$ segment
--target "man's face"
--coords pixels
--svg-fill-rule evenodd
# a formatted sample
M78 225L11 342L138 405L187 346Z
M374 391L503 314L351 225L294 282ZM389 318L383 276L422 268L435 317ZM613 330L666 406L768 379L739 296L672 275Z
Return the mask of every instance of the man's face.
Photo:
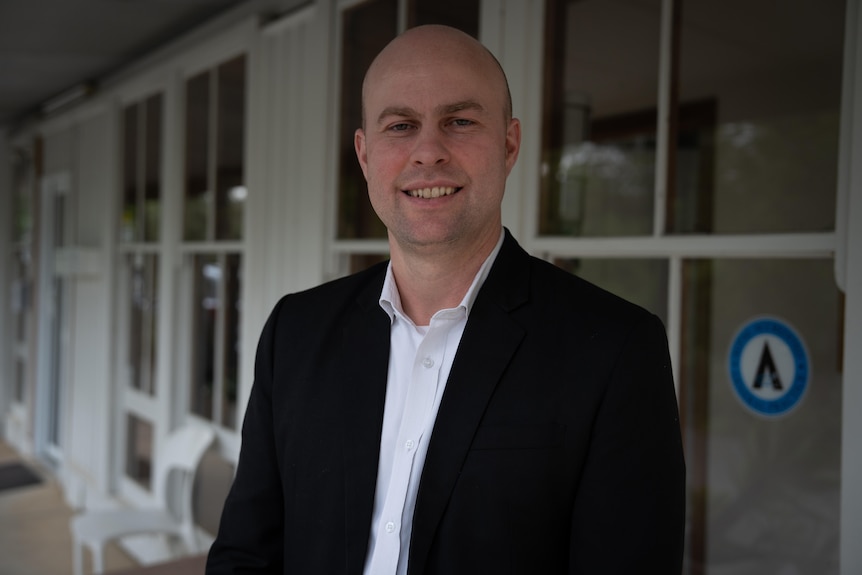
M517 157L520 140L519 121L507 119L505 85L500 71L481 47L449 45L442 39L435 46L414 42L382 56L369 73L364 92L365 127L355 135L356 151L368 184L369 197L376 212L389 230L390 239L404 249L473 245L491 238L496 241L501 226L501 204L506 179Z

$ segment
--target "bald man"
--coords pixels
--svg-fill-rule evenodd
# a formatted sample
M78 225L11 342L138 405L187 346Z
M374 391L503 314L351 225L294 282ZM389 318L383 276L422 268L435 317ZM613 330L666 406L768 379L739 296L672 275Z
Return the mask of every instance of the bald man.
M501 203L507 178L518 156L521 135L503 71L490 52L468 35L444 26L415 27L394 40L373 61L363 84L363 126L355 133L355 146L373 207L387 228L392 260L355 275L280 300L261 334L237 472L207 564L208 575L251 573L292 574L583 574L680 573L682 560L685 475L678 416L664 327L655 316L525 253L501 224Z

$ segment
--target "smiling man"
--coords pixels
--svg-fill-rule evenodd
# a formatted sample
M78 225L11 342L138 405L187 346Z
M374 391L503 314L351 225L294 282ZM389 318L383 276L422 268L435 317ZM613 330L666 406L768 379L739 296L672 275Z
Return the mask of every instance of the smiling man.
M506 180L518 156L521 124L514 119L505 74L490 52L469 36L448 27L427 26L409 30L386 47L369 67L363 88L363 127L356 132L355 145L373 207L388 229L391 262L302 293L286 296L277 304L261 335L237 473L207 565L208 575L248 573L456 574L499 573L585 574L680 573L682 558L685 476L677 409L664 329L657 317L525 253L501 224L501 206Z

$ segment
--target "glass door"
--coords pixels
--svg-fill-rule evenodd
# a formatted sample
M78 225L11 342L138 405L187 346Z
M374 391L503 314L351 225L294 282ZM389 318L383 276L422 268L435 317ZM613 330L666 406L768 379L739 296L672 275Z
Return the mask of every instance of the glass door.
M845 0L777 4L758 0L724 3L689 0L649 0L637 3L547 0L541 173L531 251L658 314L668 327L686 451L688 512L684 574L838 574L841 476L843 301L834 276Z
M37 451L53 463L58 463L62 456L62 430L65 383L65 376L68 372L70 320L68 303L69 299L70 282L65 272L67 268L64 249L69 245L68 215L70 191L70 178L66 172L43 177L41 186L40 261L39 331L38 342L39 355L35 435Z

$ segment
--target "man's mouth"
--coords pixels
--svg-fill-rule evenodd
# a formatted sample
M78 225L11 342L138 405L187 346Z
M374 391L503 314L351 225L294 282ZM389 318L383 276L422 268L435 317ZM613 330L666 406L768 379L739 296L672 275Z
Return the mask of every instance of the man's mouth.
M459 188L444 186L440 187L434 186L436 187L429 187L410 190L404 190L407 194L415 198L429 199L452 195L461 189Z

